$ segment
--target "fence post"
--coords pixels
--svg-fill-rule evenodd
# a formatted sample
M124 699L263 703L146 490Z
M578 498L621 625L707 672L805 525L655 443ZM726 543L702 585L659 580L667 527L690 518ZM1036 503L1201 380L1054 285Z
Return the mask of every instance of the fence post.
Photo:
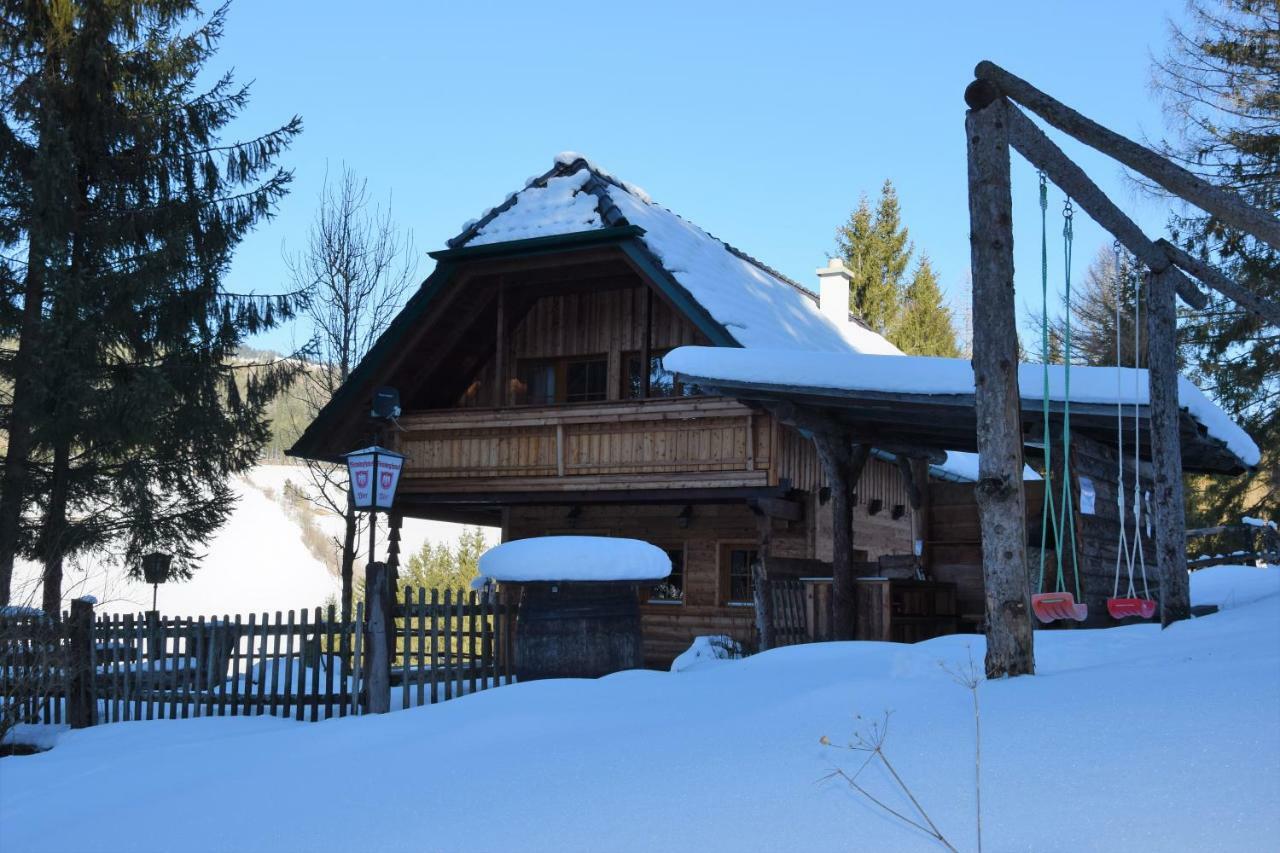
M94 610L92 600L78 599L71 602L69 625L68 669L70 675L67 694L67 706L68 722L72 728L85 728L96 724L97 718L93 631Z
M365 713L387 713L390 705L390 652L388 644L390 617L390 599L386 563L371 561L366 565L366 583L365 587L367 606L364 633L364 659L362 663L365 686Z

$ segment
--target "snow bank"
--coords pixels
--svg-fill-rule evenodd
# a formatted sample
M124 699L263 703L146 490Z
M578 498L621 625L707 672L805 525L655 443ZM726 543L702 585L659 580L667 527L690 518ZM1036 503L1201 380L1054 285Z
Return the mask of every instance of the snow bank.
M1280 567L1272 566L1261 567L1238 565L1224 565L1191 572L1190 577L1192 603L1198 605L1216 605L1223 609L1236 607L1269 597L1280 595Z
M727 635L697 636L688 649L675 658L670 668L671 672L681 672L689 670L699 665L715 661L738 659L743 657L743 652L739 643Z
M805 388L927 395L973 395L975 390L972 366L968 360L933 357L860 354L834 356L812 352L751 350L710 347L681 347L664 356L664 367L689 380L723 381ZM1072 366L1070 370L1070 398L1073 402L1103 404L1149 404L1146 369ZM1256 466L1260 460L1260 451L1249 435L1185 377L1179 377L1179 403L1214 437L1223 442L1245 465ZM1024 400L1041 401L1044 388L1043 365L1022 364L1019 370L1020 391ZM1059 402L1066 398L1067 370L1061 365L1049 365L1049 397Z
M490 549L480 557L479 570L481 574L500 582L657 580L669 576L671 569L670 559L666 553L652 544L636 539L588 536L546 536L512 541Z
M930 852L942 848L882 813L839 780L820 781L837 766L853 773L862 757L818 743L823 735L839 745L892 709L886 753L939 828L959 850L974 850L974 724L971 697L939 664L961 668L985 654L981 636L951 636L919 644L833 643L793 646L676 674L636 670L600 680L546 680L491 690L433 706L379 716L303 724L264 716L125 723L67 732L53 751L0 761L0 834L4 850L134 853L189 851L513 850L526 851L778 850ZM1280 752L1280 596L1273 596L1168 628L1145 624L1103 630L1037 631L1038 676L980 683L984 844L991 851L1271 851L1280 832ZM911 809L885 773L870 766L858 781L894 808ZM378 784L335 785L334 780L364 780L376 766ZM486 803L501 803L501 820L482 819ZM491 773L462 772L471 767L501 768Z

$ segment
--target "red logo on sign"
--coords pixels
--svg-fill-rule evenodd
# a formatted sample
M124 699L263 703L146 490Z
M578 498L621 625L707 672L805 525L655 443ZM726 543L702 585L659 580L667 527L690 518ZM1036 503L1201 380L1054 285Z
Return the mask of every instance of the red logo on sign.
M358 471L356 474L356 483L358 488L363 490L363 489L367 488L369 481L369 477L368 472L362 471Z
M385 490L391 488L392 479L392 475L390 471L384 471L380 473L380 487Z

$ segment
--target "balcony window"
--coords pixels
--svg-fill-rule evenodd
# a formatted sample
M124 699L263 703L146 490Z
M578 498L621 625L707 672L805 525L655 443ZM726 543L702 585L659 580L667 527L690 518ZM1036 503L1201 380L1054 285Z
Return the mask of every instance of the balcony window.
M514 389L515 402L519 405L552 405L562 403L577 403L603 401L607 398L608 360L603 357L544 360L521 360L517 366L517 379Z

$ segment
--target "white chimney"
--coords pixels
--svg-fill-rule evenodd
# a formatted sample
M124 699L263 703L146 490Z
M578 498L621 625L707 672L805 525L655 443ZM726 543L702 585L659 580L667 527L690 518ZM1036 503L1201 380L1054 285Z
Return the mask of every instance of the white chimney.
M839 258L830 258L827 267L816 270L819 280L819 306L823 314L841 329L848 323L849 314L850 286L852 275Z

